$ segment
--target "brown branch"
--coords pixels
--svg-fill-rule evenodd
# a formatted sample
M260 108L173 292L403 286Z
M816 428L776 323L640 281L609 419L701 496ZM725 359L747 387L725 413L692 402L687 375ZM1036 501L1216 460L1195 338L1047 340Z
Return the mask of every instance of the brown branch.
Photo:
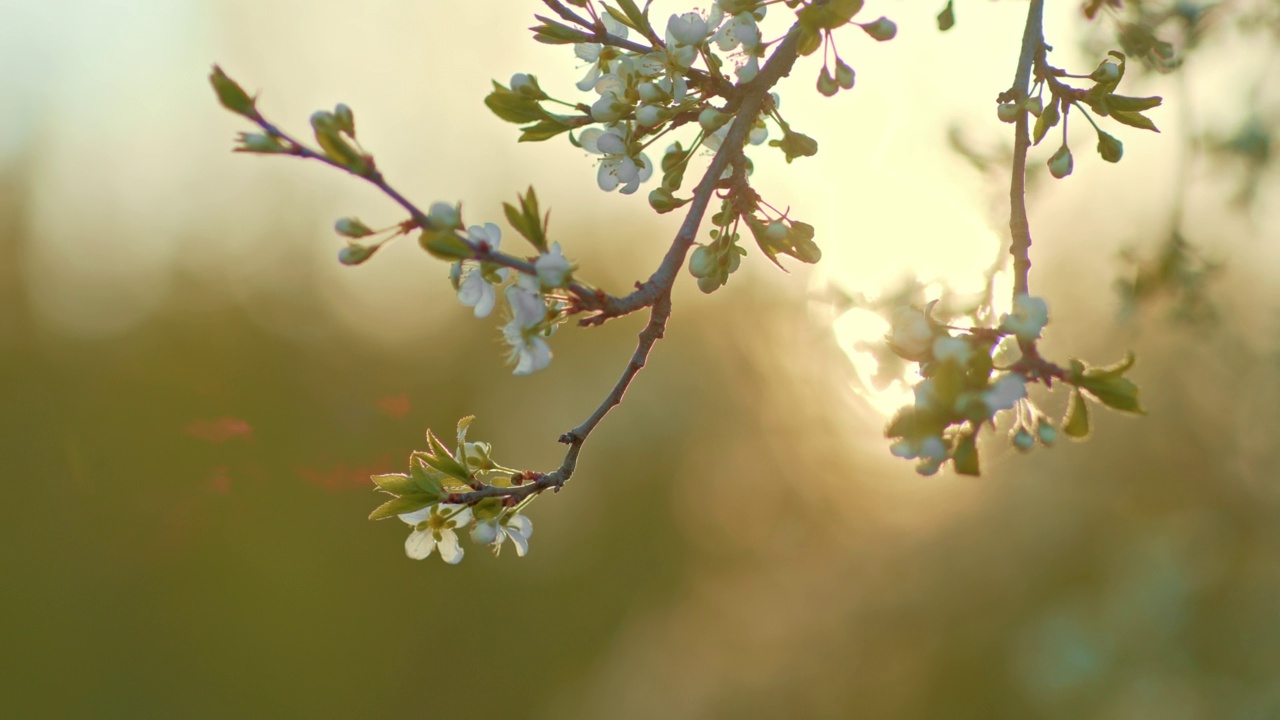
M1031 263L1029 254L1032 240L1025 202L1026 159L1030 143L1028 131L1028 112L1019 112L1015 127L1015 140L1010 195L1010 223L1011 239L1010 252L1013 258L1014 282L1013 297L1029 293L1028 277ZM1009 94L1013 102L1020 102L1029 95L1032 67L1036 54L1043 45L1043 0L1031 0L1014 81Z

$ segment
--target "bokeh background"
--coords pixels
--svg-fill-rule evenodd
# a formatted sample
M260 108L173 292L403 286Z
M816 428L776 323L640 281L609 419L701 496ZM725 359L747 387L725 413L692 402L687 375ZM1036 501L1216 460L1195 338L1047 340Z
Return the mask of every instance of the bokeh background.
M754 254L725 289L708 298L682 277L671 328L627 398L594 435L568 489L534 504L531 555L491 557L473 546L460 567L405 559L402 523L369 523L372 473L400 471L429 426L446 435L463 414L506 464L545 470L559 463L558 435L592 411L630 354L641 317L556 335L552 367L527 379L509 375L495 321L477 322L450 294L445 267L406 241L356 269L338 266L332 221L351 214L381 226L402 219L376 192L317 164L229 153L239 121L218 108L205 79L213 61L260 95L267 115L300 132L311 112L344 101L355 109L361 139L396 186L418 202L461 201L469 223L500 218L500 203L532 183L552 212L551 230L592 283L623 291L657 264L677 220L652 215L642 198L600 193L591 158L561 140L527 145L481 105L490 80L532 71L553 94L570 97L581 70L570 51L529 41L535 3L241 0L0 0L0 470L7 496L0 511L0 714L13 718L490 718L1280 718L1280 296L1280 188L1269 162L1280 110L1274 2L1128 3L1123 19L1149 23L1186 61L1169 73L1132 64L1130 94L1164 94L1159 135L1120 128L1126 158L1114 167L1093 156L1090 130L1075 126L1076 175L1033 183L1034 286L1052 305L1046 353L1109 363L1134 348L1147 418L1098 413L1090 441L1016 455L998 432L987 437L983 478L923 477L889 455L880 431L901 387L876 388L865 345L885 328L847 300L976 291L1002 254L1007 127L995 122L993 99L1012 79L1025 3L959 2L955 30L937 32L938 3L875 1L864 12L896 19L900 37L878 45L851 28L840 35L841 53L858 71L858 87L827 101L811 91L820 66L803 59L781 89L787 119L820 142L820 155L787 166L775 152L756 151L757 185L769 201L816 226L824 262L783 275ZM1114 22L1085 23L1075 2L1051 3L1047 24L1056 64L1088 72L1117 41ZM1055 147L1032 152L1038 168Z

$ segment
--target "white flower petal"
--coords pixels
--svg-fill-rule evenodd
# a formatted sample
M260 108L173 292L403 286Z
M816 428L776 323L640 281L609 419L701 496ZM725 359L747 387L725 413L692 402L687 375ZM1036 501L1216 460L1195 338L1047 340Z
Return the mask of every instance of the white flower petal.
M531 520L526 515L518 514L508 518L504 525L510 532L517 533L526 539L531 536L533 528Z
M449 564L456 564L460 562L464 555L464 551L458 541L456 534L450 530L440 531L438 543L442 559Z
M590 153L599 155L604 153L598 147L598 139L605 134L602 129L593 127L584 130L578 138L580 145Z
M600 162L597 175L598 186L605 192L611 191L618 187L620 181L617 175L617 168L620 163L620 159L611 157Z
M406 540L405 545L406 554L409 558L417 560L425 559L430 556L436 545L436 540L430 530L414 530Z
M600 153L608 155L623 155L626 151L626 144L625 140L620 134L613 132L604 132L596 141L596 146Z
M524 557L528 551L528 542L527 537L516 532L508 530L507 535L511 540L516 549L517 557Z
M398 515L400 519L411 526L415 526L428 518L433 509L433 506L428 506L419 510Z

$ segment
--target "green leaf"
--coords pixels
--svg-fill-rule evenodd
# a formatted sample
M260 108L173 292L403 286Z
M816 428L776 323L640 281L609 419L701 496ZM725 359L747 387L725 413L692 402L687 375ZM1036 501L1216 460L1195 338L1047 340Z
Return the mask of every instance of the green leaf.
M1158 128L1151 120L1140 113L1135 111L1127 111L1113 110L1110 116L1117 121L1121 123L1132 127L1159 132Z
M1106 97L1108 106L1112 111L1137 112L1148 110L1161 105L1163 97L1155 96L1142 98L1117 95L1112 94Z
M811 3L796 14L802 29L817 31L825 29L829 30L837 28L848 23L863 7L863 0L829 0L824 3Z
M375 475L371 478L378 488L394 495L401 496L420 493L421 489L414 480L407 475L402 473Z
M1118 377L1124 375L1128 370L1132 368L1136 361L1136 356L1132 351L1128 351L1123 359L1110 365L1104 366L1091 367L1083 369L1079 376L1087 378L1101 378Z
M621 10L602 3L603 6L610 16L625 26L643 33L645 32L641 27L637 27L628 15Z
M962 436L953 453L953 462L956 473L963 475L976 476L980 475L979 455L976 446L976 433L970 433Z
M448 476L456 479L464 483L469 483L473 480L467 469L453 458L450 452L443 444L441 440L428 429L427 437L432 449L432 454L423 453L418 456L429 466Z
M541 216L535 189L531 185L525 195L518 195L519 209L508 203L503 203L504 213L508 221L517 232L527 240L541 253L545 253L548 247L546 236L546 229L549 218L549 212L546 218Z
M937 16L937 22L939 30L944 32L952 28L955 23L955 18L953 6L953 0L948 0L946 7Z
M1055 126L1059 121L1061 117L1059 110L1060 99L1056 96L1054 96L1038 117L1033 129L1033 144L1038 145L1044 137L1048 130Z
M534 124L521 128L521 134L518 139L519 142L538 142L552 138L573 128L573 125L567 125L557 119L547 119Z
M585 32L541 16L535 15L535 18L541 21L541 25L530 28L534 33L534 39L538 42L555 45L562 44L575 44L593 42L593 36Z
M618 4L631 22L631 27L635 28L648 37L652 37L654 33L646 13L642 12L633 0L617 0Z
M484 101L491 111L501 119L512 123L525 123L545 120L549 114L542 108L534 97L514 92L496 82L493 82L494 90L486 97Z
M1061 425L1062 431L1069 437L1075 439L1085 439L1090 431L1088 411L1087 405L1079 389L1072 389L1067 411Z
M440 502L437 496L425 494L415 494L394 498L377 507L369 516L369 520L379 520L417 511Z
M411 456L410 471L410 477L415 483L417 488L416 492L431 494L437 497L443 497L445 493L441 479L441 474L427 464L425 459L426 453L416 452Z
M1105 405L1116 410L1138 414L1145 414L1145 410L1140 405L1138 399L1138 387L1132 381L1120 376L1106 376L1092 378L1086 377L1081 380L1079 387L1087 392Z

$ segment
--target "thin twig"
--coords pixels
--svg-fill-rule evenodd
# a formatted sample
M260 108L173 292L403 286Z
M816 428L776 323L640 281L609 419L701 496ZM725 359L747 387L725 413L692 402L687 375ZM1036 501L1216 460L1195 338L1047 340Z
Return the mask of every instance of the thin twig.
M1010 221L1011 239L1010 252L1013 258L1014 284L1013 297L1029 293L1028 275L1031 266L1030 251L1032 240L1025 202L1026 159L1030 143L1027 112L1020 112L1015 125L1015 140L1010 193ZM1032 66L1036 55L1043 44L1043 0L1031 0L1022 42L1022 46L1013 84L1009 93L1015 103L1027 97L1030 87Z

